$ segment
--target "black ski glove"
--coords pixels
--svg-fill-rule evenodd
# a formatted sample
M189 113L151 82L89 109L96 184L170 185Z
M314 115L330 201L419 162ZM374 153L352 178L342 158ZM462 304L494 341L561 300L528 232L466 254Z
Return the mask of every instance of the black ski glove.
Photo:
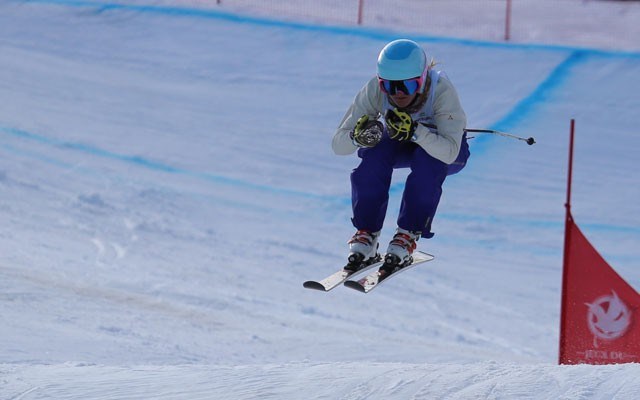
M379 143L382 137L383 127L382 123L377 120L370 121L368 115L364 115L359 118L354 129L350 134L350 136L356 146L361 147L373 147Z
M404 141L411 140L416 129L417 123L412 120L411 116L407 113L396 109L389 109L384 116L389 136L393 140Z

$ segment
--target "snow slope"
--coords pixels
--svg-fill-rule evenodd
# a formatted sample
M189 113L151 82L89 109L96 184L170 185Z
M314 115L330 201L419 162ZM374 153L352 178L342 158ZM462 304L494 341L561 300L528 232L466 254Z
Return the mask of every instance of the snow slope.
M471 142L472 159L464 172L447 180L432 240L421 241L419 248L437 255L436 261L400 276L369 296L341 288L327 294L302 289L303 280L322 277L342 264L351 233L348 174L358 159L333 155L329 144L334 128L357 90L374 72L378 50L398 34L246 17L217 10L56 0L0 3L0 223L0 399L167 399L432 398L633 399L640 390L640 364L605 366L556 366L569 119L577 118L572 214L594 245L634 287L640 288L637 244L640 237L639 188L633 161L640 142L635 116L640 106L640 53L629 51L529 45L516 46L414 35L439 61L458 89L472 127L498 129L536 138L536 146L493 136L476 137ZM391 236L405 172L397 171L383 241Z

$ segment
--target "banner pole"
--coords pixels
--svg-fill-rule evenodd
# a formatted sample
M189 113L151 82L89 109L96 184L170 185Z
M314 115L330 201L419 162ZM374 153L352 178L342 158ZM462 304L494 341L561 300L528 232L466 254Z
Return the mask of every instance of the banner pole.
M571 200L572 178L573 153L574 141L575 124L575 120L571 119L570 132L569 157L568 171L567 188L567 195L565 207L570 215Z
M510 38L511 16L511 0L507 0L506 3L506 8L505 27L505 31L504 40L509 42Z
M567 194L565 206L566 210L565 225L565 234L563 258L563 265L561 297L560 328L559 353L559 364L563 363L566 347L566 327L565 325L567 304L566 306L567 296L569 257L571 229L573 222L571 211L571 196L572 180L573 158L575 124L575 120L571 118L570 131L569 156L567 182Z

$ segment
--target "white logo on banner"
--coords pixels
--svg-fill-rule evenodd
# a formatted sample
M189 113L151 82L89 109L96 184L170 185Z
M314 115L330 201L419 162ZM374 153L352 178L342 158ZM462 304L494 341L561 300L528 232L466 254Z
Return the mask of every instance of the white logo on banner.
M631 322L631 317L629 309L613 290L611 295L607 295L600 297L590 304L587 304L588 308L588 325L590 330L594 335L594 346L598 348L597 339L611 340L619 338L625 333Z

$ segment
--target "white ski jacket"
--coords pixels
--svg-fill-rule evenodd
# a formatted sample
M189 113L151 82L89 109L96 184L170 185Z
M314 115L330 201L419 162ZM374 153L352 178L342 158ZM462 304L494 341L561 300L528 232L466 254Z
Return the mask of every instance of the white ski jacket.
M454 162L460 150L466 122L466 116L461 105L456 91L452 84L443 72L431 70L429 75L430 79L426 101L417 111L410 114L413 120L419 123L412 140L419 145L431 156L447 164ZM334 135L332 142L333 151L339 155L346 155L354 153L358 148L351 139L350 134L359 118L366 114L372 119L377 119L384 115L388 109L395 107L390 104L387 96L380 89L377 77L374 77L362 88L347 111ZM421 124L429 124L437 128L429 128Z

